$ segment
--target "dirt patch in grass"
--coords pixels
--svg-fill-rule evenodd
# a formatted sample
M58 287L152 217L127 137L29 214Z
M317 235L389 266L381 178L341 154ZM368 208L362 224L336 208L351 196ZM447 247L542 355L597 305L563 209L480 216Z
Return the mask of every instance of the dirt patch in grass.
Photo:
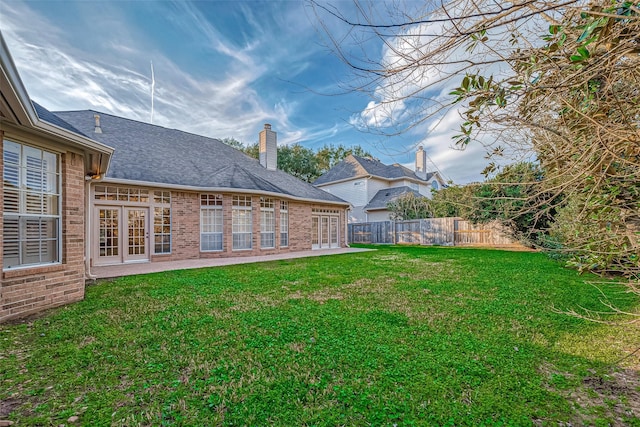
M610 426L622 427L629 425L629 420L640 420L640 372L634 369L620 369L604 375L598 375L594 373L583 378L578 385L566 387L561 385L565 378L572 382L576 380L572 374L553 372L550 366L544 366L540 369L547 374L550 379L550 383L547 388L560 394L582 409L576 413L578 418L571 420L572 425L595 425L597 419L603 417L610 421ZM556 381L559 377L562 381Z
M582 380L582 386L573 391L568 397L584 408L599 408L604 409L606 416L614 420L613 426L627 426L629 419L640 419L640 375L638 371L627 369L603 376L588 376ZM584 423L590 424L587 418Z
M7 398L9 399L0 400L0 419L4 419L13 412L13 410L21 405L21 400L13 398Z

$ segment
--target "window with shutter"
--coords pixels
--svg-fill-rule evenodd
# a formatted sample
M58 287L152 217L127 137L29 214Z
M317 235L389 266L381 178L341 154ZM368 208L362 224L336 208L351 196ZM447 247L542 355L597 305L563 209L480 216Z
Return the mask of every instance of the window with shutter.
M5 269L26 266L60 262L60 203L59 162L56 154L33 147L6 140L3 143L3 159L4 163L3 178L3 265Z

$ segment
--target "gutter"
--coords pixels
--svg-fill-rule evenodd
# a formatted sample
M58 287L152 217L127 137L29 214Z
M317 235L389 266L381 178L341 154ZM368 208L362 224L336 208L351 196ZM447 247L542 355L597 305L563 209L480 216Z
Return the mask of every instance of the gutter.
M403 180L407 180L418 183L423 184L427 184L429 181L418 178L410 177L404 177L392 178L375 175L370 174L366 175L356 176L339 180L332 181L320 184L312 184L319 188L330 185L352 181L358 179L362 179L375 178L390 182L400 181Z
M350 206L350 203L318 199L300 197L284 193L271 192L258 190L246 189L240 189L225 187L203 187L187 185L162 183L143 181L114 178L104 178L96 182L108 184L130 185L177 190L181 191L230 193L267 195L281 198L285 197L291 200L306 202L330 204L340 206Z

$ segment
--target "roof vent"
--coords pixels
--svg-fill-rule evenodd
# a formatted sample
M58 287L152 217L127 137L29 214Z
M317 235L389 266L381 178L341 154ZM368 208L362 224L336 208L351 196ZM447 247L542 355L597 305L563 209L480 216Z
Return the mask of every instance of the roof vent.
M101 134L102 132L100 121L100 115L96 114L94 114L95 125L94 132L94 133L98 133Z

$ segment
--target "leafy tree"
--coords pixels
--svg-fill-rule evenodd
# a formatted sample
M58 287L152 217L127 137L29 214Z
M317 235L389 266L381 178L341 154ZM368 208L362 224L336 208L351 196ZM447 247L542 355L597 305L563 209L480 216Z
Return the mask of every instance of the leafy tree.
M345 147L344 145L340 144L336 146L329 144L319 149L315 155L317 160L319 176L326 172L349 155L353 155L361 157L374 157L360 146Z
M548 234L550 226L554 220L557 207L562 203L562 197L553 192L545 191L543 183L544 179L544 173L538 164L524 162L510 165L506 167L494 177L475 187L472 194L473 200L473 208L468 211L466 218L476 222L485 223L495 220L499 220L513 230L515 236L525 243L537 246L545 246L549 244Z
M316 152L297 143L289 145L280 145L277 147L278 161L278 169L286 172L307 182L312 182L349 155L352 154L363 157L372 157L370 153L365 150L360 146L346 147L342 144L335 146L331 144L323 146ZM235 148L243 152L253 158L259 159L259 147L258 143L246 145L239 141L233 138L223 138L222 142Z
M482 215L506 216L541 229L548 228L580 269L624 274L637 284L640 276L640 201L638 183L640 167L640 3L614 0L527 1L504 3L487 0L451 0L438 7L430 3L407 3L404 10L396 3L382 14L376 3L354 0L356 15L342 14L339 10L311 0L334 50L354 71L358 85L353 89L372 94L368 117L376 120L362 120L360 126L366 130L392 134L418 128L448 111L456 110L463 118L455 143L461 148L481 140L492 159L509 155L534 157L544 173L535 185L481 186ZM385 51L379 60L359 54L358 44L378 38ZM340 34L326 24L328 19L337 20L347 29ZM490 162L484 172L488 175L498 171L498 162Z
M433 214L428 198L424 197L419 197L412 193L407 193L402 195L395 200L387 204L387 206L390 211L390 217L392 220L399 221L415 219L432 218Z
M220 141L232 147L241 151L244 151L247 147L241 142L232 137L228 137L223 139Z
M278 156L277 161L279 169L307 182L311 182L319 176L318 164L316 155L312 149L306 148L298 144L278 146Z
M459 217L467 219L471 217L476 208L476 201L475 192L478 186L477 184L471 184L463 186L450 185L437 191L432 191L432 198L430 201L432 211L434 217Z

